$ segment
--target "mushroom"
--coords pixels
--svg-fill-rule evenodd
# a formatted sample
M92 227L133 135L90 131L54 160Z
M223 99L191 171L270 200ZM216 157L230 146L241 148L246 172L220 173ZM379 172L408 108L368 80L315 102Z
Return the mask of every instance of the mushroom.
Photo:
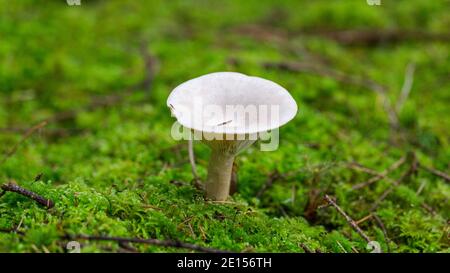
M198 77L182 83L172 91L167 100L167 105L177 120L181 128L189 129L189 135L196 140L200 140L208 145L212 151L209 162L207 179L205 184L206 198L218 201L225 201L229 194L232 167L236 155L252 144L265 133L277 131L279 127L291 120L297 114L297 104L287 90L272 81L235 72L217 72Z

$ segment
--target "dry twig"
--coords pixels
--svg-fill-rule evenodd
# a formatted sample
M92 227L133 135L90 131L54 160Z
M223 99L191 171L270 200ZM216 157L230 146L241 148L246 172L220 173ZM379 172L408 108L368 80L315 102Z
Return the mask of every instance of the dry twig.
M364 187L368 186L384 178L389 180L390 181L395 183L393 180L387 177L388 174L397 169L402 165L403 165L406 159L406 156L404 156L395 162L387 169L380 173L372 170L371 169L363 168L358 167L358 169L374 175L375 176L366 181L355 185L351 188L354 190L360 189ZM350 167L354 168L354 164L353 163ZM358 166L362 166L360 165L358 164ZM368 170L370 170L370 171L371 172L367 171Z
M387 231L384 224L381 219L376 213L373 213L371 214L377 223L378 225L381 229L383 233L386 243L388 252L390 252L390 248L389 243L391 241L389 237L388 236Z
M300 242L298 245L303 249L305 253L315 253L314 251L309 248L309 247L304 244L305 243Z
M1 197L4 193L8 191L10 192L14 192L29 198L42 205L48 208L49 209L53 207L54 207L54 202L51 200L41 196L31 191L21 187L16 184L12 182L8 182L10 183L2 184L0 188L4 191L3 192L0 196Z
M10 228L4 229L6 228L0 228L0 232L5 233L15 233L21 236L23 236L26 234L22 231L20 231L16 228L18 227L14 228Z
M349 224L362 238L368 242L370 242L372 241L362 230L352 218L345 213L345 211L343 211L331 197L327 195L324 196L324 197L327 202L332 206L336 208L336 209L346 220Z
M447 181L448 182L450 182L450 175L447 174L441 171L434 169L430 167L425 166L421 164L419 164L419 167L429 172L434 175L439 177Z
M364 217L359 220L358 219L355 223L358 225L368 220L369 218L370 220L373 216L372 214L368 214L368 215Z
M129 238L108 236L98 235L91 235L80 234L76 235L66 235L64 239L75 240L104 241L112 241L120 243L137 243L167 247L181 248L207 253L231 253L231 251L220 250L218 249L210 248L188 243L178 241L170 240L151 239Z
M342 44L351 46L355 45L370 46L375 46L381 43L396 43L404 41L450 41L450 35L447 33L432 33L419 30L402 30L398 29L384 30L380 29L348 30L318 30L316 29L307 31L308 34L322 36L336 41Z
M408 178L416 172L418 167L418 162L416 157L414 153L411 153L407 155L409 161L411 162L409 167L402 175L402 176L393 183L390 188L383 192L381 196L375 201L370 210L372 212L376 210L381 203L398 185L403 181Z
M20 145L24 142L32 135L37 131L47 125L48 122L47 121L43 121L28 129L23 135L19 142L18 142L7 152L5 156L0 163L1 164L2 164L15 153Z

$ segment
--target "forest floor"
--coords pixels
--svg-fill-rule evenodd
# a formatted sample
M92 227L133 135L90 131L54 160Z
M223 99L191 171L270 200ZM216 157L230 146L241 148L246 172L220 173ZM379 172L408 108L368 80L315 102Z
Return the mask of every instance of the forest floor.
M164 252L187 251L286 252L371 252L378 242L383 252L449 252L450 88L449 34L450 12L447 1L383 1L381 6L370 6L364 0L339 1L81 1L81 6L69 6L63 1L0 1L0 183L4 191L0 191L0 252L65 252L69 241L80 241L83 252ZM274 152L261 152L256 144L237 157L237 192L225 203L205 201L202 192L196 189L189 159L187 142L172 140L170 130L174 120L166 106L166 99L173 88L186 80L214 71L236 71L273 80L289 90L299 106L298 116L280 129L280 147ZM204 180L210 151L204 144L194 143L196 166L200 179ZM24 189L39 195L30 199Z

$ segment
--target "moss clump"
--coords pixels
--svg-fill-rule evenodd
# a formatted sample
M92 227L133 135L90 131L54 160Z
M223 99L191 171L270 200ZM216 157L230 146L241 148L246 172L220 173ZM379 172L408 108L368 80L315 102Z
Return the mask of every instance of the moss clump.
M75 115L51 123L22 142L16 152L0 165L0 182L14 180L22 186L54 200L55 208L47 210L25 197L8 192L0 200L0 252L66 252L64 234L100 234L129 237L172 239L216 248L239 251L303 252L300 242L311 249L326 252L366 252L366 243L332 207L319 209L324 193L337 197L338 205L356 220L366 217L375 201L393 184L385 178L359 190L352 190L353 185L370 179L371 175L347 168L346 163L355 161L381 172L408 152L413 150L422 164L447 172L450 155L448 101L449 43L411 39L377 46L349 46L319 35L298 35L299 30L363 28L374 28L382 30L412 28L431 33L447 32L448 10L438 1L395 1L380 8L367 6L364 0L329 5L329 1L244 1L145 1L84 1L80 7L70 7L59 1L50 1L44 5L35 1L0 1L3 11L0 23L0 82L0 129L0 153L5 155L21 138L24 130L49 117L73 110ZM202 74L222 70L233 70L274 80L288 89L299 104L300 115L280 130L280 148L262 157L256 145L238 157L239 173L238 193L226 204L207 203L191 184L192 177L185 143L176 142L170 136L171 118L165 102L170 90L179 83ZM385 198L375 212L385 227L372 218L361 222L360 226L371 239L378 241L384 251L405 252L448 252L449 185L442 179L420 168L417 174L404 181ZM388 99L396 101L400 93L406 66L413 61L416 67L413 88L399 116L401 131L392 131L380 96L365 86L343 83L335 78L268 68L270 62L302 62L311 63L359 77L370 78L386 86ZM84 241L82 252L119 251L117 243ZM195 145L199 176L205 179L209 150L201 145ZM93 108L87 107L92 100L103 96L123 96L117 104ZM150 252L181 251L177 249L133 244L139 251ZM283 174L258 198L254 198L274 171ZM153 61L155 73L150 85L141 83L147 77L149 60ZM393 181L398 179L407 168L407 163L389 175ZM38 173L44 173L41 181L33 182ZM125 96L125 89L135 91Z

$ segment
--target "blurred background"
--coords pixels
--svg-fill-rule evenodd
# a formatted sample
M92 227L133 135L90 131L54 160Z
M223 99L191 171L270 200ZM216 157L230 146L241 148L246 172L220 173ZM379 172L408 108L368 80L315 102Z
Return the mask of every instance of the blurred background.
M25 235L0 233L0 251L64 251L57 237L66 232L178 239L238 251L306 251L297 244L302 241L313 249L332 252L364 252L366 244L332 208L319 209L325 193L335 196L341 205L372 238L380 242L384 251L423 252L448 251L449 186L447 174L450 168L450 77L449 39L450 1L381 0L379 5L369 5L376 1L356 0L276 1L268 0L228 1L188 0L154 1L96 0L66 1L0 0L0 159L0 178L4 181L14 181L57 200L57 210L49 213L27 199L8 193L0 199L0 227L4 230L18 227ZM166 106L167 96L174 87L191 78L215 71L235 71L273 80L289 90L299 105L299 116L280 130L280 149L269 154L250 148L236 161L238 191L233 197L234 206L206 206L190 183L192 175L187 155L187 146L170 138L170 130L173 120ZM202 145L195 145L198 175L205 179L209 150ZM84 251L116 251L118 246L92 243ZM139 247L139 251L170 251L163 248ZM420 162L420 168L410 171L411 162ZM160 210L143 209L142 203ZM399 168L389 168L403 158ZM33 182L38 174L44 174L37 182ZM363 184L375 176L377 181Z

